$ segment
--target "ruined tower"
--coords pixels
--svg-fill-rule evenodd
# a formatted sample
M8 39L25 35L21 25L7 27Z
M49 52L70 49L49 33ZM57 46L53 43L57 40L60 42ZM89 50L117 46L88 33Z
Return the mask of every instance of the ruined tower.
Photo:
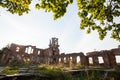
M59 50L58 46L59 48L58 42L58 38L53 38L50 40L49 47L52 51L53 51L51 55L55 56L53 55L59 55Z
M58 63L59 59L57 56L59 55L59 51L58 38L55 38L55 37L51 39L49 45L49 56L51 57L50 62L52 64Z

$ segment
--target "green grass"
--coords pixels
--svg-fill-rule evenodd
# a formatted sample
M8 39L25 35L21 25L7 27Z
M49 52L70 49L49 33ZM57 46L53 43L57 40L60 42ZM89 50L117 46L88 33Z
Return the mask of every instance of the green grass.
M17 74L20 72L18 72L18 68L16 67L15 67L6 66L6 68L5 66L3 70L0 74L10 75Z
M105 74L98 71L93 70L83 71L83 73L72 74L68 72L63 72L70 69L67 69L61 66L56 66L44 65L40 65L38 66L33 67L27 66L22 67L23 68L27 68L26 74L27 73L36 73L40 75L42 75L48 77L53 79L51 80L103 80L103 79L105 75ZM6 66L0 74L8 74L6 75L18 74L20 73L19 70L20 67L21 69L21 66ZM112 71L108 73L107 78L109 80L119 80L120 78L120 68L118 67L116 67L115 71ZM91 67L92 70L94 67ZM101 67L100 69L102 69ZM37 80L37 78L35 79Z

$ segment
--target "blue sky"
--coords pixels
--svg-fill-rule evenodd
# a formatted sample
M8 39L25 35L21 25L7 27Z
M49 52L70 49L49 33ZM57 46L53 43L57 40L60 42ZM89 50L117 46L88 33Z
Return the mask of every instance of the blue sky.
M31 45L35 46L39 48L43 48L43 49L48 47L49 41L52 37L56 37L59 38L60 52L63 53L63 52L67 53L80 52L84 52L84 53L96 50L100 50L116 48L120 45L120 42L117 41L110 38L109 37L109 33L107 36L103 41L99 40L98 35L96 32L92 32L90 35L86 34L86 32L79 29L80 19L77 14L77 7L74 2L74 4L70 5L69 6L67 9L67 13L61 18L55 21L53 19L52 13L46 13L42 10L37 10L33 8L33 4L31 9L33 9L28 13L30 14L25 14L22 16L13 15L5 11L7 10L0 8L0 48L1 48L8 44L13 43L24 45Z

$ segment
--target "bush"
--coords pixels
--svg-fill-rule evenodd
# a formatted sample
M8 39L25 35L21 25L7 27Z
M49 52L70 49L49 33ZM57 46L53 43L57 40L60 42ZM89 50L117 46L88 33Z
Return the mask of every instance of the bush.
M70 74L69 73L65 73L59 69L48 69L44 67L41 67L41 69L40 67L38 71L40 72L38 73L46 76L52 79L53 80L70 80Z
M18 74L18 68L16 67L12 68L14 67L6 66L1 73L2 74L10 75L14 74Z

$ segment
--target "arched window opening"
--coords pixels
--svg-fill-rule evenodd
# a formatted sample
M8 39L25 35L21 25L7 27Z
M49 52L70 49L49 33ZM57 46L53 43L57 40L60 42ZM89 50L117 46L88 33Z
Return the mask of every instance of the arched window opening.
M26 53L31 54L33 53L33 51L32 47L27 47L25 51Z
M61 62L61 58L59 58L59 62Z
M93 64L93 60L91 56L89 59L89 64Z
M77 56L77 63L80 63L80 56Z
M66 57L64 57L64 63L66 63Z
M40 49L38 52L38 55L40 55Z
M21 47L16 47L16 52L19 52L20 48Z
M116 63L119 64L120 64L120 55L116 55L118 56L115 56L116 60Z
M103 58L104 57L98 57L99 62L100 64L104 63Z

